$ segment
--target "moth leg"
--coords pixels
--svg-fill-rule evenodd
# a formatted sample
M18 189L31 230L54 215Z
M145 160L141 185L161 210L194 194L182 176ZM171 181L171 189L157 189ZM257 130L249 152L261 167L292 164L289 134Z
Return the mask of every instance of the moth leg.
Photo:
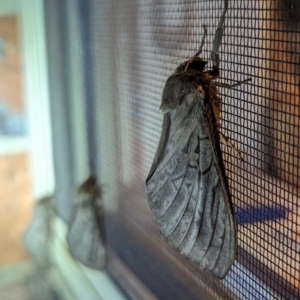
M204 99L205 96L205 92L202 86L200 84L197 88L197 91L201 94Z
M213 70L205 72L203 73L206 75L205 78L207 80L213 80L218 78L219 76L219 55L216 53L214 53L213 66Z
M239 81L233 84L229 84L218 82L211 82L211 86L219 87L230 88L228 89L234 88L243 84L247 82L251 81L251 78L248 78L248 79L241 81Z
M241 160L244 161L243 156L242 158L241 152L223 133L219 131L219 135L221 142L227 146L231 147L236 153Z

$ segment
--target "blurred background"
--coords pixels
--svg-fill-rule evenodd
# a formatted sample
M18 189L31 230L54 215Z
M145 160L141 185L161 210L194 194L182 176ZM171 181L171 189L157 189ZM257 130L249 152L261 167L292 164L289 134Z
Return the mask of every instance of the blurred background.
M36 0L31 1L3 0L0 4L0 159L0 174L1 178L0 197L0 298L5 300L16 299L103 299L124 299L116 286L105 272L98 271L96 277L101 286L95 288L88 278L94 270L88 270L89 275L85 275L68 252L65 239L66 233L66 227L55 231L56 238L62 236L62 245L52 240L48 231L46 222L53 224L44 208L35 208L35 204L45 196L53 196L55 188L53 150L49 85L49 78L44 1ZM53 247L58 249L52 251L59 253L59 260L63 261L63 271L56 266L55 258L51 257L51 263L45 263L49 257ZM28 233L25 238L25 232L32 220L35 220ZM44 245L45 240L49 240L49 244ZM45 209L50 210L49 206Z

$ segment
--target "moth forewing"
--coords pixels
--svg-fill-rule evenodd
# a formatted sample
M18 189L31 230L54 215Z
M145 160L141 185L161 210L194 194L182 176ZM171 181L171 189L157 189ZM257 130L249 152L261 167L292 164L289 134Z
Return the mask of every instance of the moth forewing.
M67 240L70 251L73 256L83 264L94 269L103 269L105 266L105 248L103 240L103 233L101 221L102 215L103 214L101 202L101 190L97 185L95 179L92 177L81 185L77 192L76 198L76 203L67 236Z
M165 239L172 247L198 264L202 269L206 269L219 278L223 278L228 272L234 261L236 250L236 240L235 225L230 202L230 195L225 176L216 128L212 128L208 116L213 114L210 102L205 103L205 99L195 91L185 96L180 106L165 114L164 120L164 130L150 174L146 181L148 198L151 209Z

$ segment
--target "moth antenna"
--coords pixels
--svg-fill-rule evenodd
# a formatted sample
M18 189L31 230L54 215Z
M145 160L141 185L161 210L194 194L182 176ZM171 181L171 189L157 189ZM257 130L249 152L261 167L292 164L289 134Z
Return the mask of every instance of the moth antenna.
M211 56L211 58L213 62L213 66L217 66L218 62L216 60L216 56L218 52L222 42L223 32L223 26L225 21L225 17L228 9L228 0L224 0L224 8L219 22L218 27L215 34L213 41Z
M176 61L179 60L184 60L182 59L186 60L190 58L185 56L179 56L181 57L177 57L175 58L169 59L163 62L163 64L171 63Z
M199 49L193 57L191 58L190 59L185 67L185 71L186 73L189 65L189 64L193 61L195 57L199 56L200 53L202 53L203 45L204 47L205 40L207 36L207 26L205 25L203 25L204 31L204 35L203 35Z
M207 26L205 25L203 25L204 31L204 35L203 35L199 49L195 55L193 56L195 57L200 56L198 55L202 53L202 51L203 47L205 42L205 40L207 36Z

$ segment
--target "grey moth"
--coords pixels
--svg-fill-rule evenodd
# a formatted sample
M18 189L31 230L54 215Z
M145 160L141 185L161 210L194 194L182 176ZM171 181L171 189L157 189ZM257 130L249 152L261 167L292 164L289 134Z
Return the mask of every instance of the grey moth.
M37 263L41 266L47 266L51 263L50 258L50 244L52 236L52 221L55 214L55 200L52 196L48 196L43 198L35 203L33 216L31 221L23 236L23 240L26 248L30 254L34 257Z
M223 28L228 1L225 1L225 6L213 42L211 56L213 68L205 72L206 61L199 57L205 42L206 29L198 52L190 59L179 65L174 72L167 80L163 91L160 109L164 114L161 137L153 163L147 178L146 183L148 201L161 233L167 243L181 254L193 261L201 268L220 279L226 276L235 260L237 248L237 233L232 203L220 147L220 140L238 151L235 147L220 131L220 113L221 99L218 95L217 87L235 87L248 80L231 85L223 84L215 81L219 76L219 59L218 50L221 44Z
M100 187L98 187L94 177L91 177L83 183L79 188L77 192L77 197L72 219L69 228L67 236L67 241L71 254L79 261L86 266L95 269L103 269L105 266L105 248L103 240L102 223L102 219L103 209L101 201L101 192Z

